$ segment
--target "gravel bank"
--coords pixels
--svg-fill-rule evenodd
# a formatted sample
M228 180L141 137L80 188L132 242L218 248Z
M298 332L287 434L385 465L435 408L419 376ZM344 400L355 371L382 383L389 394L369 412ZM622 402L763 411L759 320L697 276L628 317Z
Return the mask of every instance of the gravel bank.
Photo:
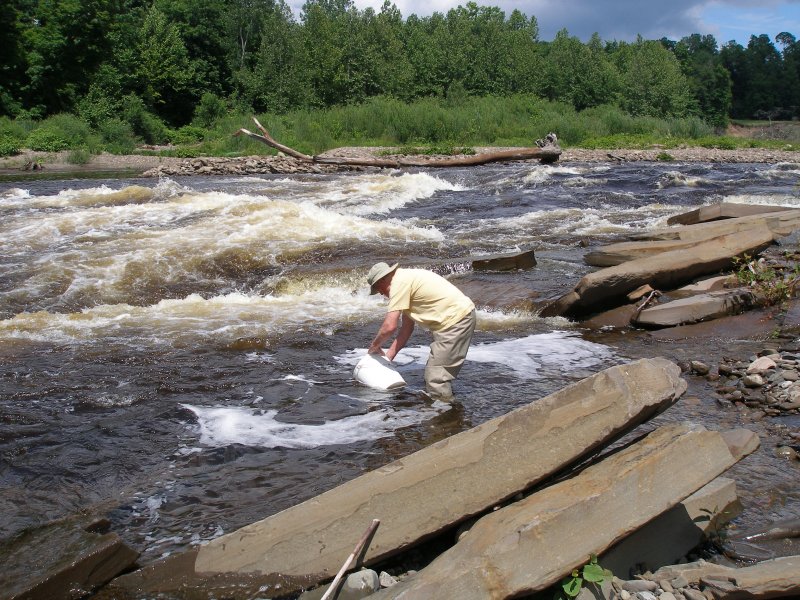
M41 171L45 173L118 172L136 172L147 176L238 174L281 173L289 174L296 173L330 172L337 170L352 170L354 167L340 167L304 163L289 157L266 155L230 158L214 157L184 159L171 157L136 155L114 155L106 153L94 156L86 164L76 165L68 162L69 152L52 153L34 152L25 152L19 155L0 159L0 173L11 176L15 173ZM732 150L701 148L680 148L670 149L654 148L645 150L601 150L569 149L563 150L559 163L584 162L598 162L655 161L668 155L678 162L745 163L800 163L800 153L796 151L748 148ZM324 152L321 156L364 157L385 156L386 148L376 147L343 147ZM509 148L476 147L477 153Z

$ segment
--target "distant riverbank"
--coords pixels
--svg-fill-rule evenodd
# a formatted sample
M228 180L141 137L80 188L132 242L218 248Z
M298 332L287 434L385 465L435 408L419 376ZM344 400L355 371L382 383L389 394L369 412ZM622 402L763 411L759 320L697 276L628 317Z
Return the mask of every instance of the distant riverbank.
M265 155L238 157L209 157L185 158L151 155L117 155L105 153L91 156L85 164L69 163L69 151L59 153L25 152L15 156L0 159L0 174L7 176L17 173L34 174L38 172L43 174L107 172L136 173L152 176L165 175L239 174L315 172L336 170L335 166L304 163L285 156ZM720 149L699 147L665 148L654 147L649 149L592 149L570 148L563 151L559 162L660 161L725 163L800 163L800 152L795 151L758 148ZM391 148L371 147L343 147L324 152L324 156L340 156L361 157L384 156L390 153ZM500 148L476 147L475 152L482 153Z

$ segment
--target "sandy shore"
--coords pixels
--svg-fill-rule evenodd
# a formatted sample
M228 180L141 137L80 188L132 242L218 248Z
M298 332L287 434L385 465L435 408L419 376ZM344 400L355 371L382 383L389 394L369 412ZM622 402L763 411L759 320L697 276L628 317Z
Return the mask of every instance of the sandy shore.
M86 164L76 165L68 162L69 152L58 153L26 152L16 156L0 158L0 173L7 176L22 172L31 173L39 171L43 173L128 172L151 176L164 175L219 174L226 172L241 174L246 173L282 172L289 173L316 170L302 168L304 164L287 157L261 156L230 158L215 157L191 159L158 156L101 154L92 156ZM563 150L559 163L586 162L602 162L655 161L663 158L665 153L678 162L743 163L800 163L800 152L784 150L747 148L732 150L701 148L688 148L633 150L589 150L576 148ZM373 147L343 147L324 152L323 156L371 157L385 152L387 148ZM481 153L502 148L476 147L476 152Z

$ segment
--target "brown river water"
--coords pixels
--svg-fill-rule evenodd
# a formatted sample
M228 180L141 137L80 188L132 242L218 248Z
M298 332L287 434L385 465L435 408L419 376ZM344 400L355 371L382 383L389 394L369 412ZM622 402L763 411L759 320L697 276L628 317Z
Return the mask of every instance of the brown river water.
M745 359L766 345L797 344L798 328L782 339L717 330L706 336L677 340L640 331L592 331L562 318L538 318L535 303L568 291L589 269L581 259L587 250L666 223L668 217L703 204L721 201L798 206L799 164L577 163L549 165L522 163L447 170L367 171L335 175L132 179L61 179L0 182L0 539L9 540L27 528L82 511L109 518L113 530L141 554L141 565L192 547L299 502L369 470L532 401L599 370L640 357L663 356L678 361L701 359L712 365L723 355ZM419 395L429 339L419 328L397 359L409 388L396 394L362 388L353 379L353 369L381 322L386 302L368 294L364 276L375 261L447 265L450 279L474 298L478 309L478 325L467 362L454 387L454 405L432 404ZM673 407L644 427L689 420L717 430L746 425L761 435L763 447L731 469L745 509L735 526L750 527L800 516L799 464L775 456L778 429L799 427L797 416L754 420L746 413L718 408L712 383L688 374L689 392ZM475 273L465 266L471 257L535 249L538 266L514 273ZM797 553L797 546L770 552Z

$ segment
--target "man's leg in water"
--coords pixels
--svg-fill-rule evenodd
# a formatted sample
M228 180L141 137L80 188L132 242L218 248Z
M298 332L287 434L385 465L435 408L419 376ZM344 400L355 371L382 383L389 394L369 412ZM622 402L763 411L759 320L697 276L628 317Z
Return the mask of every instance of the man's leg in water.
M470 314L450 328L439 332L432 332L433 338L430 348L431 352L425 370L426 392L434 399L448 400L453 397L451 382L457 376L464 362L476 324L476 314L474 309Z

